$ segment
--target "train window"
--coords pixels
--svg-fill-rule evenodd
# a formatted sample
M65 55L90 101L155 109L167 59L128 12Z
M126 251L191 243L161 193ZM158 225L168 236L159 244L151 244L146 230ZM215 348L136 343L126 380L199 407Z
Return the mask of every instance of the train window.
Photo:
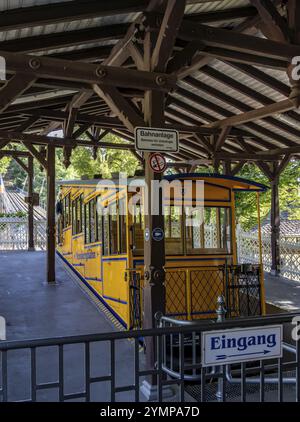
M135 255L143 255L144 249L144 219L143 208L139 203L134 205L133 214L133 251Z
M90 243L93 243L97 241L97 224L96 205L96 199L92 199L89 203L90 207Z
M63 202L63 228L66 228L70 226L71 224L71 218L70 201L70 193L64 197Z
M74 200L72 202L72 234L74 235L82 233L82 226L83 228L82 221L82 208L83 196L82 194Z
M165 219L164 217L165 223L165 248L166 254L171 255L176 255L183 254L183 247L182 224L182 206L171 206L165 208Z
M103 211L102 224L102 233L103 251L103 255L108 255L109 253L109 221L108 208L105 208Z
M84 227L85 225L85 243L90 243L90 207L88 202L87 204L85 204L84 208L85 222Z
M97 210L96 208L97 220L97 241L102 241L102 222L103 214L102 209L101 196L98 196L96 200L96 204Z
M118 216L117 203L115 202L109 206L109 223L110 243L110 253L111 255L116 254L118 254Z
M123 198L119 200L119 250L120 254L126 253L127 249L126 242L126 230L127 232L126 223L126 209L125 198Z
M202 254L231 253L231 218L230 208L222 207L216 207L194 208L187 207L186 210L185 220L186 230L186 250L187 254Z
M91 200L86 204L85 205L85 243L94 243L98 241L98 220L96 203L96 198L95 198Z

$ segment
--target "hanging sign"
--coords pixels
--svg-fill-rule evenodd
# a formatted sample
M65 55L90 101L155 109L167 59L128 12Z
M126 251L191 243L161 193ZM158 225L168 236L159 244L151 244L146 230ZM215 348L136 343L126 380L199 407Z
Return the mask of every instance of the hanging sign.
M167 164L165 158L159 153L154 153L150 155L149 160L149 164L152 170L157 173L162 173L166 170L167 166Z
M209 331L202 333L202 365L205 367L210 366L261 360L265 359L282 358L282 325L275 325L273 326L267 326L250 328Z
M136 150L143 151L148 151L171 152L178 152L179 148L179 135L178 131L171 129L164 129L145 127L136 127L135 130L135 146Z

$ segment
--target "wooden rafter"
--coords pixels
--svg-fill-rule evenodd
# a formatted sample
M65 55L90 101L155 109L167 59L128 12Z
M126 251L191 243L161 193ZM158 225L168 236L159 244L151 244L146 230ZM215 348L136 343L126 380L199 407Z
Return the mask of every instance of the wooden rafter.
M116 88L110 87L101 88L97 85L93 85L94 90L96 94L100 96L109 106L113 113L115 113L117 116L130 131L133 132L135 127L140 126L144 126L144 120L137 112L134 108L133 104L130 104L119 92Z
M256 7L259 14L262 20L262 22L259 27L262 32L270 38L276 41L285 42L289 42L289 30L286 19L282 16L280 14L274 4L271 0L250 0L251 4Z
M210 125L210 127L218 128L222 128L226 127L231 126L241 125L245 123L250 122L264 118L272 115L276 113L282 113L289 110L294 109L294 105L289 99L274 103L268 106L263 107L247 112L240 114L224 119L215 122Z
M52 4L41 5L24 8L21 14L19 8L8 10L0 13L0 26L3 31L17 29L24 27L29 27L62 22L79 20L104 16L112 16L118 14L139 12L145 9L147 5L147 1L139 0L114 0L105 1L91 0L72 0L72 8L69 1L59 2Z
M25 74L20 72L13 76L0 91L0 113L3 113L15 99L22 95L30 86L32 86L36 79L35 75L29 74Z
M184 0L168 0L166 8L157 39L153 52L151 62L152 69L160 71L165 71L168 61L172 53L175 42L177 35L184 13L186 1Z
M134 70L124 68L120 69L112 66L97 65L43 57L26 55L17 53L12 53L4 51L0 51L0 55L6 60L6 67L8 72L26 72L36 77L43 78L60 79L64 80L84 82L90 84L98 84L106 86L112 86L133 88L148 89L167 91L175 87L176 83L176 78L170 75L159 73Z

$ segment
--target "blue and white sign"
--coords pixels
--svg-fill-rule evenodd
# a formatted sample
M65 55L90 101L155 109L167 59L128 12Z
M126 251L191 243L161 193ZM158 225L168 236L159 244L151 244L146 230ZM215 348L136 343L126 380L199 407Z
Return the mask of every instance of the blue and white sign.
M256 327L250 328L212 331L202 332L202 363L203 367L251 361L282 357L282 325L274 326Z
M153 240L158 241L160 241L164 239L164 232L162 228L158 227L157 227L152 230L152 236Z

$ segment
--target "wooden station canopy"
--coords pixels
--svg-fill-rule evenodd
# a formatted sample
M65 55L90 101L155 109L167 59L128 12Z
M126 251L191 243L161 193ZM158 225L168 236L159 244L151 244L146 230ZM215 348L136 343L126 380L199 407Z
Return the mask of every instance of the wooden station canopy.
M19 142L32 146L50 144L65 148L81 145L133 149L133 127L144 124L142 113L144 91L148 89L165 91L164 125L180 131L180 152L168 156L178 165L206 159L242 163L229 171L237 172L245 161L255 161L271 179L275 166L284 166L289 159L300 155L300 114L298 110L299 92L297 84L289 79L292 58L300 55L300 1L242 0L211 1L207 0L167 1L117 0L104 1L90 0L48 1L38 0L0 2L0 54L6 61L8 79L0 91L0 147L4 147L8 141ZM142 43L149 28L157 32L158 40L152 59L156 72L145 71ZM108 132L120 134L125 143L112 145L102 140ZM60 128L64 128L64 138L46 137L50 132ZM89 141L81 139L84 133L88 135Z
M79 145L94 148L128 148L142 163L147 156L135 151L133 131L136 126L146 126L172 128L180 131L180 149L178 153L168 153L169 165L193 171L198 164L213 164L217 171L222 162L226 175L236 175L245 162L253 161L268 177L272 186L272 233L273 269L279 267L279 212L278 177L292 157L298 159L300 155L300 83L291 76L298 71L293 59L300 56L300 0L110 0L13 0L0 2L0 58L6 62L7 77L0 90L0 148L7 152L8 144L21 143L48 171L48 232L50 257L54 263L54 246L55 147L64 147L64 161L68 166L73 148ZM117 134L124 140L117 143L107 142L104 138L107 133ZM63 137L49 136L54 130L63 129ZM146 179L153 178L146 166ZM162 261L155 266L162 267Z

